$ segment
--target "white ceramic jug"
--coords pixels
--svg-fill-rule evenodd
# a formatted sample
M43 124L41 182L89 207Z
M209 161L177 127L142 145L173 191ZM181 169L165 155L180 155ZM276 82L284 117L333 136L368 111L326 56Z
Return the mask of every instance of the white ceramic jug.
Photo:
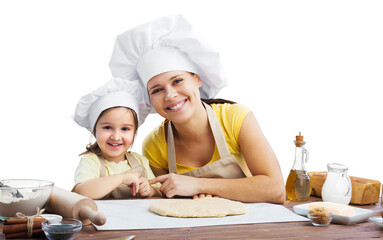
M327 177L324 184L322 188L322 200L327 202L331 202L348 205L350 203L352 191L352 187L350 179L347 173L348 167L337 163L330 163L327 165L328 171Z

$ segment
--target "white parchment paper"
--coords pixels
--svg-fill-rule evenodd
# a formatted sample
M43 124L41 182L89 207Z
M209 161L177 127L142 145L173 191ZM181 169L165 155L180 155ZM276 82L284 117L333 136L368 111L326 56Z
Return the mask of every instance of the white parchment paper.
M303 221L308 221L308 219L298 215L283 206L274 204L264 203L252 203L246 204L248 208L248 212L243 215L231 216L216 218L182 218L166 217L160 216L149 211L150 204L156 201L161 201L165 199L141 199L139 200L100 200L96 201L98 207L98 211L104 213L107 218L106 224L102 226L94 226L99 230L123 230L146 229L172 228L193 227L205 226L243 224L256 223L284 222Z

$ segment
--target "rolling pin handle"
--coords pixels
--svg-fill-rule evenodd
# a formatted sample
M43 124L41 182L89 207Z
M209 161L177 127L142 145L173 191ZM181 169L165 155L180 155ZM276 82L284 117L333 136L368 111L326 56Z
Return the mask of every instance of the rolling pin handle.
M93 210L88 206L83 206L79 211L79 216L83 219L88 219L93 223L99 226L104 225L106 221L106 216L102 213Z

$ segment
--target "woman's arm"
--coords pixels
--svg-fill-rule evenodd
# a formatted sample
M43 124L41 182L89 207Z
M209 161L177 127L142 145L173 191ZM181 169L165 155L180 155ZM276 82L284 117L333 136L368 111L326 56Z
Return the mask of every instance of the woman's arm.
M285 194L284 181L278 161L271 147L264 136L253 114L249 111L243 122L239 135L239 144L249 169L253 175L253 177L237 179L230 179L196 178L180 175L172 174L168 174L157 177L150 183L162 182L161 191L168 197L172 197L176 195L187 196L193 196L199 194L209 194L244 202L260 202L283 203L285 200Z
M280 166L272 148L263 134L259 125L252 112L249 112L243 122L239 135L239 145L243 154L248 167L254 177L243 179L238 179L240 181L237 191L241 191L246 195L245 199L250 201L255 200L258 202L264 202L283 203L285 200L285 190L283 177Z
M139 177L137 173L121 173L123 174L118 174L99 178L86 180L86 181L79 183L75 186L75 192L92 199L101 199L112 191L120 185L125 184L130 187L130 188L134 196L138 192L139 188Z

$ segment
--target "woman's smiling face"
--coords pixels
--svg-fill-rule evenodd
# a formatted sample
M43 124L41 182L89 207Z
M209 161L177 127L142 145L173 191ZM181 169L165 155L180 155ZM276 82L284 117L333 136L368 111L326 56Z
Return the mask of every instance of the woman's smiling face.
M149 80L147 86L147 90L154 108L161 116L174 122L182 122L188 120L189 117L192 116L194 107L201 102L199 89L202 85L202 80L198 75L183 71L170 71L157 75Z

